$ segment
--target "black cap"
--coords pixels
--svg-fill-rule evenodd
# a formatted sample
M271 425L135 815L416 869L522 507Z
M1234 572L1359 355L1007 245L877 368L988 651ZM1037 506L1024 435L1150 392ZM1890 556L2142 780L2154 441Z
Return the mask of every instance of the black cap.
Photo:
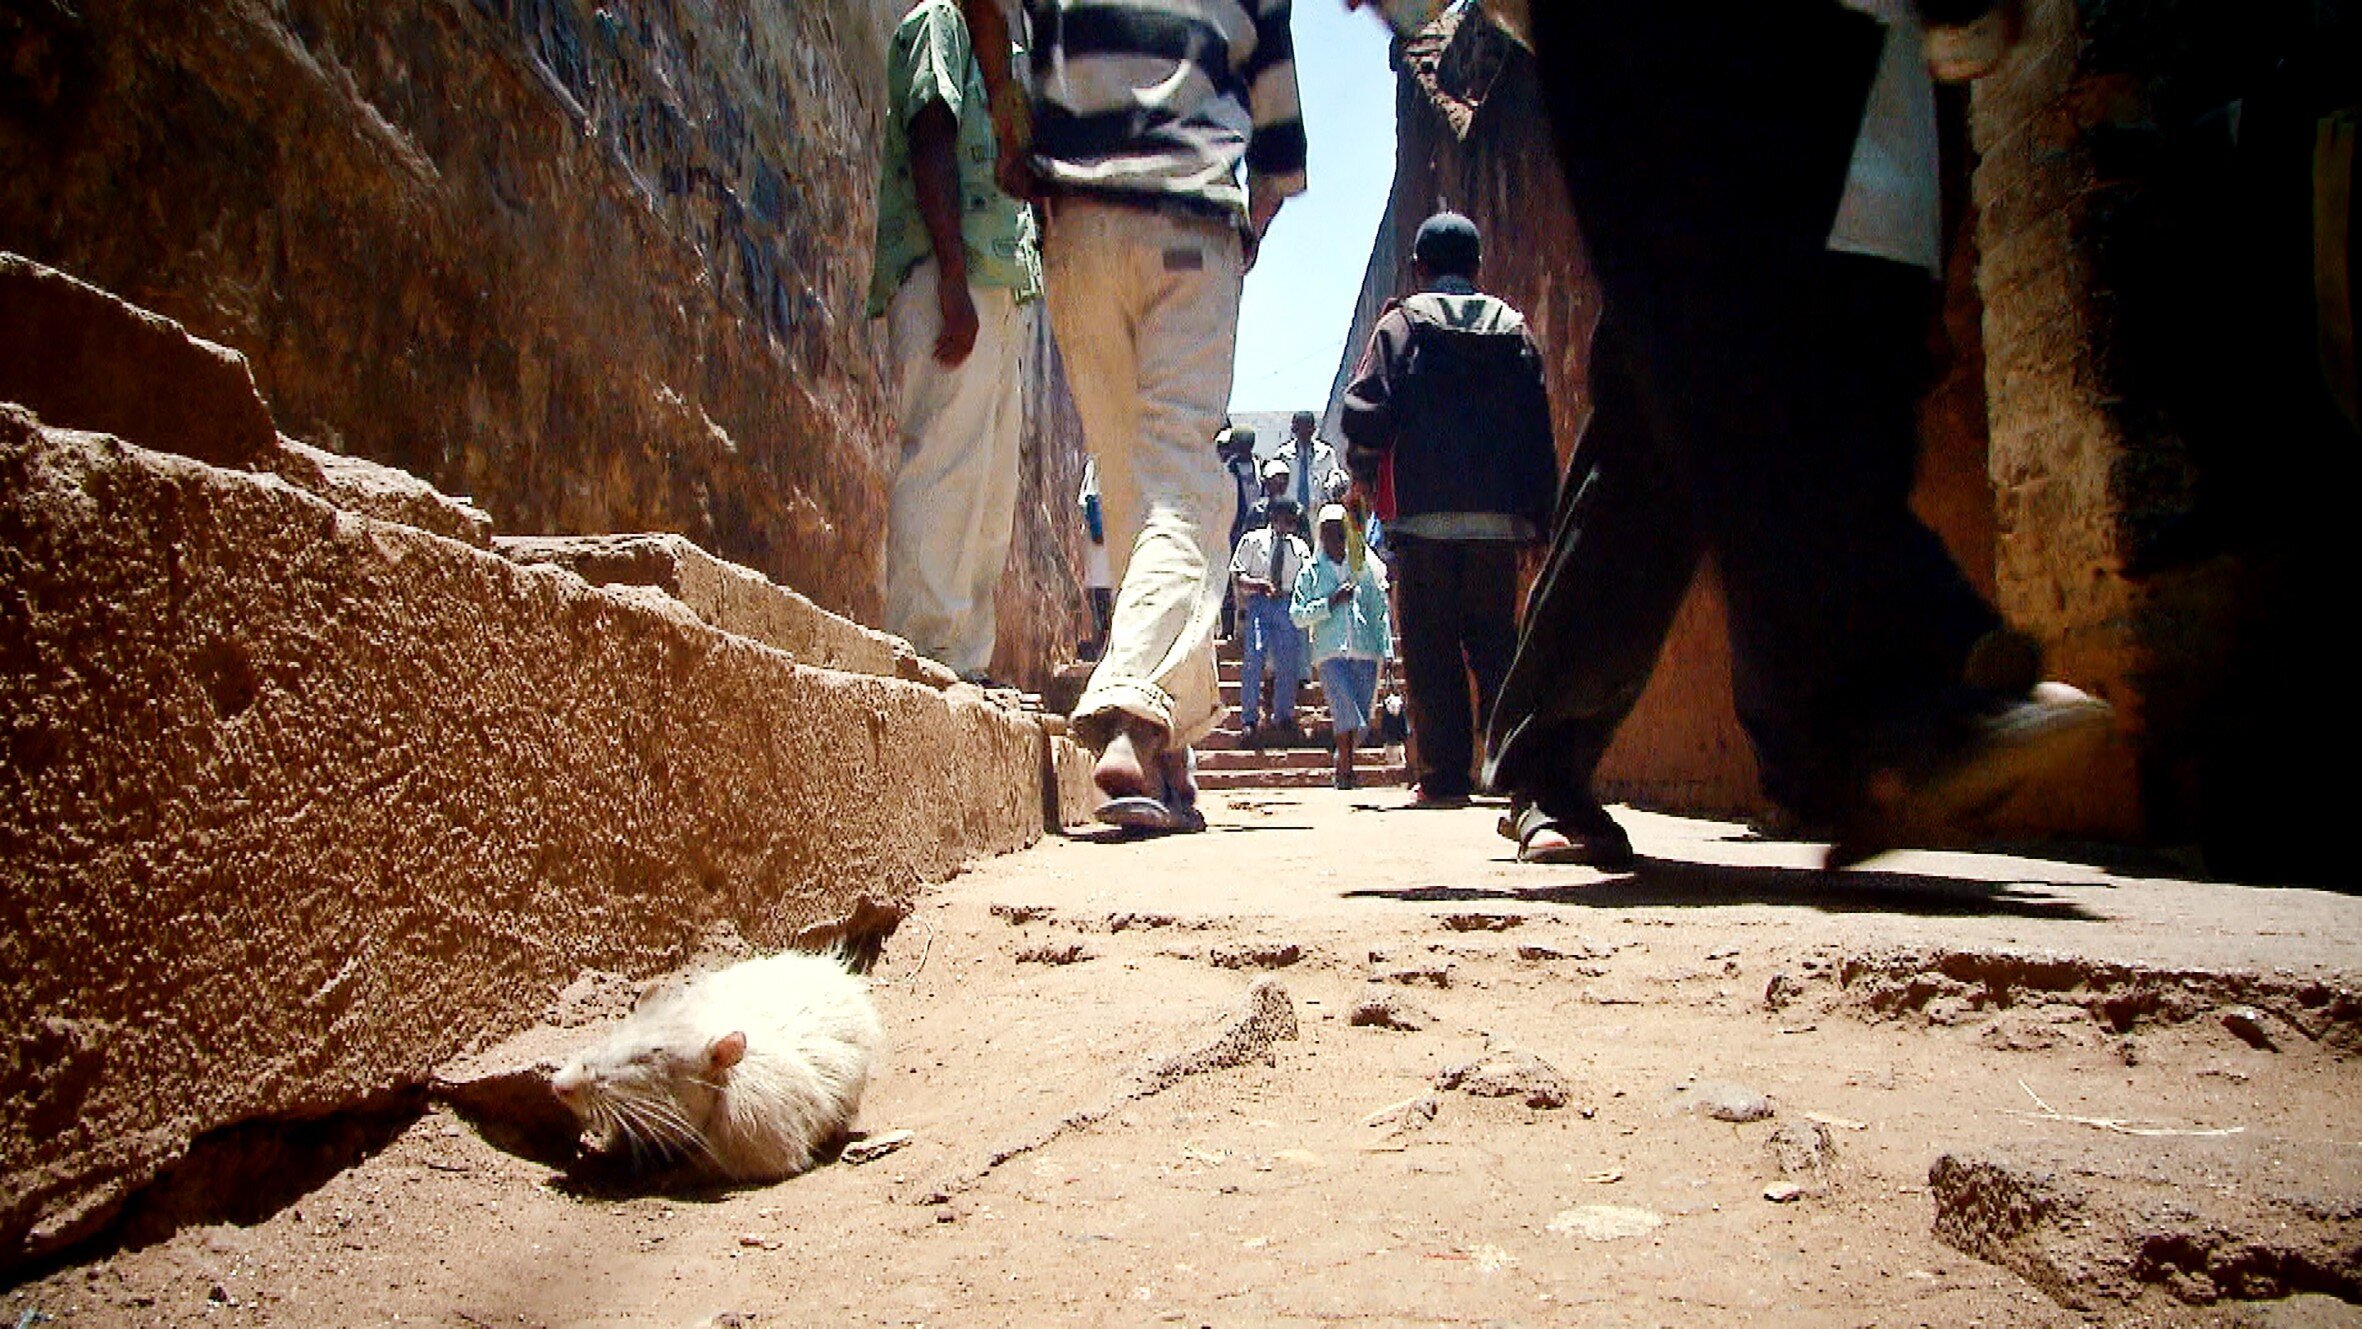
M1416 234L1413 247L1413 257L1433 272L1462 276L1472 276L1478 268L1481 254L1481 240L1476 226L1464 215L1447 211L1433 215L1421 224Z
M1254 429L1242 425L1233 429L1227 441L1229 446L1236 448L1242 447L1251 448L1257 443L1257 435Z
M1267 512L1271 515L1301 516L1301 507L1293 497L1276 497L1268 501Z
M1318 418L1314 412L1307 410L1299 410L1294 413L1291 421L1292 425L1316 425Z

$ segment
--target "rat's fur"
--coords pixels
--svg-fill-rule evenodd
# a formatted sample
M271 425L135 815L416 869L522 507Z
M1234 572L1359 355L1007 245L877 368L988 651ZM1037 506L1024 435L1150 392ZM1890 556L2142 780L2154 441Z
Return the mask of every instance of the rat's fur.
M602 1041L578 1054L552 1078L552 1087L603 1153L627 1146L635 1163L680 1163L703 1175L734 1182L771 1182L808 1170L818 1153L849 1130L884 1036L865 981L848 971L841 957L787 952L744 962L650 996Z

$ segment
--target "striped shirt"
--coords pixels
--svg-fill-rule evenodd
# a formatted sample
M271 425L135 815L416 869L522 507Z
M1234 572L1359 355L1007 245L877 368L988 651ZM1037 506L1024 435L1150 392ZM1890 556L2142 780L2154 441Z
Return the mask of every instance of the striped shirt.
M1290 0L1022 0L1029 23L1034 104L1034 168L1053 190L1179 198L1243 212L1248 196L1239 178L1241 164L1260 189L1279 199L1304 191L1306 147L1294 68Z

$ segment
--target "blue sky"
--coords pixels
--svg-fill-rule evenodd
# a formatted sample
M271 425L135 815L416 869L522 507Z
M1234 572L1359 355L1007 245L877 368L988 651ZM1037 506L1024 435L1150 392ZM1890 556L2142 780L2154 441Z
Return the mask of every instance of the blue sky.
M1309 143L1309 190L1283 207L1245 284L1231 411L1322 410L1336 369L1374 236L1394 172L1394 80L1387 65L1388 29L1369 12L1348 13L1340 0L1295 0L1293 23L1300 93Z

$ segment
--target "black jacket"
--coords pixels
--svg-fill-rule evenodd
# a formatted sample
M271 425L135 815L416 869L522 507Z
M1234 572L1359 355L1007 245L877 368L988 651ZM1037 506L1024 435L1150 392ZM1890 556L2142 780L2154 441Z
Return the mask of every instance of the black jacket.
M1359 481L1374 489L1390 454L1397 519L1432 513L1493 514L1525 518L1539 537L1548 530L1560 480L1542 359L1519 311L1461 282L1396 303L1380 317L1357 373L1344 394L1342 424L1348 443L1345 463Z

